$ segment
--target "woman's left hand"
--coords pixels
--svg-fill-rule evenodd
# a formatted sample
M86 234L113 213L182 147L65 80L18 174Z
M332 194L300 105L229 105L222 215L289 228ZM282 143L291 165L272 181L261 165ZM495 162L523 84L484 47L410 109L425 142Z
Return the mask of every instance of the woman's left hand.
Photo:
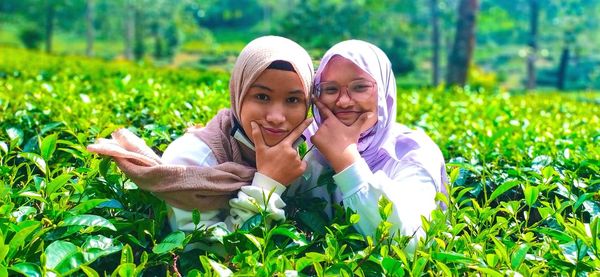
M315 102L323 120L316 133L311 138L312 142L329 162L334 170L338 173L351 165L361 157L358 151L357 144L361 133L366 129L366 125L368 121L375 114L372 112L366 112L360 115L355 122L348 126L343 123L335 116L331 110L317 100Z

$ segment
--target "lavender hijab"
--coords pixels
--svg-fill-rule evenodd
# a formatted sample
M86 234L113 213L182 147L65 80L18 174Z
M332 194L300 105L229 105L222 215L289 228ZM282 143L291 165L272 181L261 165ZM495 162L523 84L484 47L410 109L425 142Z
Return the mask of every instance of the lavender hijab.
M358 142L358 150L373 172L383 169L385 165L392 161L416 164L426 169L434 179L437 189L447 194L444 184L447 182L444 159L437 145L424 133L420 131L414 131L401 124L396 123L397 108L396 104L397 98L396 84L390 61L383 51L373 44L358 40L349 40L338 43L328 50L322 59L315 76L315 85L320 82L322 73L331 59L335 56L340 56L349 60L371 76L377 82L377 114L378 120L376 124L361 135ZM314 122L305 132L306 137L310 137L315 134L318 127L323 121L318 111L314 109ZM408 152L419 151L420 155L408 155ZM386 172L389 176L392 172Z

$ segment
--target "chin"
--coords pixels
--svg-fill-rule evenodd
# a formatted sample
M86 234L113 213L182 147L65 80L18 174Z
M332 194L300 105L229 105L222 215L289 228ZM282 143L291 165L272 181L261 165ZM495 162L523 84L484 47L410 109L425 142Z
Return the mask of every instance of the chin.
M349 119L340 119L338 118L344 125L349 126L356 122L357 118Z
M284 139L279 139L281 140L265 140L265 144L270 147L272 147L276 145L282 141Z

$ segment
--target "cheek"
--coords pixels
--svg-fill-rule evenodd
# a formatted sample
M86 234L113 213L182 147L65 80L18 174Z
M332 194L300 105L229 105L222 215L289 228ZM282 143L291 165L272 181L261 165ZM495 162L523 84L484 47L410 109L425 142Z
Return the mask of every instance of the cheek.
M290 109L289 112L287 116L288 120L291 125L296 126L300 124L306 117L306 109L303 105L302 107L294 108L295 109Z
M240 123L242 127L247 134L251 134L251 126L249 122L258 120L260 117L260 109L257 109L253 103L251 102L244 102L242 106L242 108L240 112Z

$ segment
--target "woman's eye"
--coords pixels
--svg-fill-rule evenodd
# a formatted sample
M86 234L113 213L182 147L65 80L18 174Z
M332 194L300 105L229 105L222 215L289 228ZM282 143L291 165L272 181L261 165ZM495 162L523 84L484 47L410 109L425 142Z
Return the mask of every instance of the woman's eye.
M337 87L327 87L323 89L324 92L330 94L332 94L337 93L338 89Z
M370 87L367 85L356 85L358 86L354 86L353 89L353 90L363 92L361 91L365 91Z
M256 99L261 101L265 101L269 100L269 99L268 95L264 94L256 94L255 97Z
M300 102L300 98L296 97L289 97L287 100L288 103L298 103Z

